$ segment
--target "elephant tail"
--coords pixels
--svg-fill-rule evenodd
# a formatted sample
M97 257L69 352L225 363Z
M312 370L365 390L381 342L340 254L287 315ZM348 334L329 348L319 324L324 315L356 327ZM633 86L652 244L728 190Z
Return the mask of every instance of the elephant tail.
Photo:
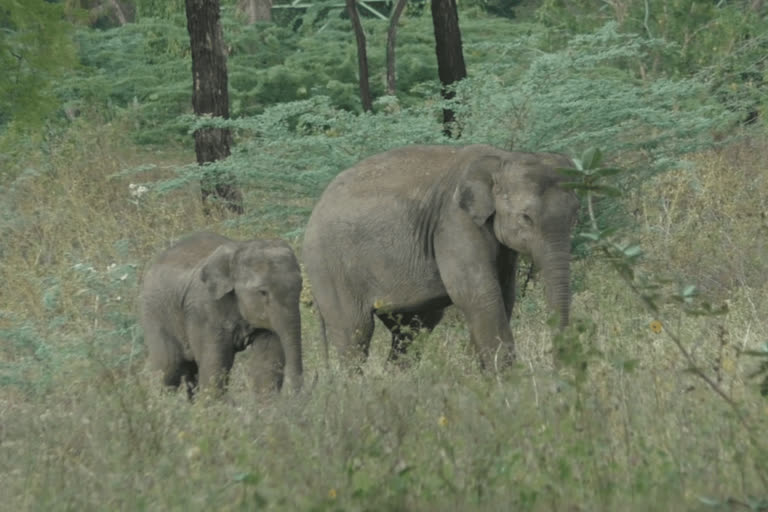
M329 369L329 351L327 335L324 317L321 312L317 306L317 301L313 296L313 301L315 305L315 309L317 312L319 320L320 332L324 362L325 368L327 372Z

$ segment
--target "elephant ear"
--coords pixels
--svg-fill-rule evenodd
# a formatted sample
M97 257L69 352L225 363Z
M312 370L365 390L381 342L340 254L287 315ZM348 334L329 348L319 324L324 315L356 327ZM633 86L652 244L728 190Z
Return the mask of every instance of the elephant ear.
M500 157L495 155L486 155L473 160L465 167L454 195L459 207L468 213L477 225L482 226L495 211L495 203L493 195L493 175L501 167L502 161Z
M220 246L212 253L207 258L201 269L200 277L202 282L206 285L211 296L216 300L220 299L234 289L234 280L232 262L236 247L230 244L226 244Z

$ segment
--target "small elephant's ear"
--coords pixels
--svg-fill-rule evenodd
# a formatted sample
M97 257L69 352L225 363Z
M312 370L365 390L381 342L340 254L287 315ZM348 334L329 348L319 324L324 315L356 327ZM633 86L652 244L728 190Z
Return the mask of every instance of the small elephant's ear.
M493 175L501 168L502 161L500 157L495 155L485 155L470 162L463 171L458 185L454 194L454 198L462 209L468 213L477 225L482 226L495 211L495 203L492 190L493 186Z
M206 260L201 269L200 276L202 282L206 285L211 296L216 300L220 299L234 289L234 278L232 270L232 258L236 249L234 245L226 244L218 247Z

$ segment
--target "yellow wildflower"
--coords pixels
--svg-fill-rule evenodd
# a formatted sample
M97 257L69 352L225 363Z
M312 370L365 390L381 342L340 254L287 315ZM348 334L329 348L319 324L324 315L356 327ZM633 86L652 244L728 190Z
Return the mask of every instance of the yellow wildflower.
M650 327L653 332L659 334L662 330L662 324L659 320L655 320L650 323Z

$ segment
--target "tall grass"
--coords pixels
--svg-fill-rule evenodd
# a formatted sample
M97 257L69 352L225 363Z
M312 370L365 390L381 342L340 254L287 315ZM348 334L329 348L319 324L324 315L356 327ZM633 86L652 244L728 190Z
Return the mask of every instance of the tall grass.
M421 339L422 358L405 371L386 366L387 338L379 326L363 376L349 377L339 372L332 353L330 369L323 365L316 318L308 307L303 310L306 388L299 396L282 395L256 402L236 361L231 392L233 403L188 403L183 395L163 395L143 367L143 343L135 319L135 296L142 269L155 252L183 233L208 228L239 238L270 236L291 230L277 220L256 234L245 224L203 215L195 186L163 196L132 195L128 184L171 174L162 169L195 160L190 151L138 149L124 139L121 125L95 128L83 122L49 145L48 154L29 155L27 172L4 191L0 279L0 508L10 510L256 510L693 510L766 504L764 464L728 405L691 374L675 348L649 326L654 319L642 311L606 262L590 255L574 264L574 317L593 327L581 334L581 342L599 351L581 385L570 385L567 372L553 369L547 312L539 284L528 287L512 318L521 365L502 379L481 373L467 349L468 334L461 317L453 311L431 336ZM649 255L642 270L685 278L731 306L727 317L680 318L676 325L697 361L741 407L750 425L758 432L768 427L768 406L746 374L753 368L738 352L758 348L768 339L768 265L767 140L755 139L720 151L694 155L691 167L656 176L636 190L624 206L638 220L635 232ZM148 176L118 176L119 171L148 162L159 164ZM246 207L262 206L269 194L254 188L246 191Z

